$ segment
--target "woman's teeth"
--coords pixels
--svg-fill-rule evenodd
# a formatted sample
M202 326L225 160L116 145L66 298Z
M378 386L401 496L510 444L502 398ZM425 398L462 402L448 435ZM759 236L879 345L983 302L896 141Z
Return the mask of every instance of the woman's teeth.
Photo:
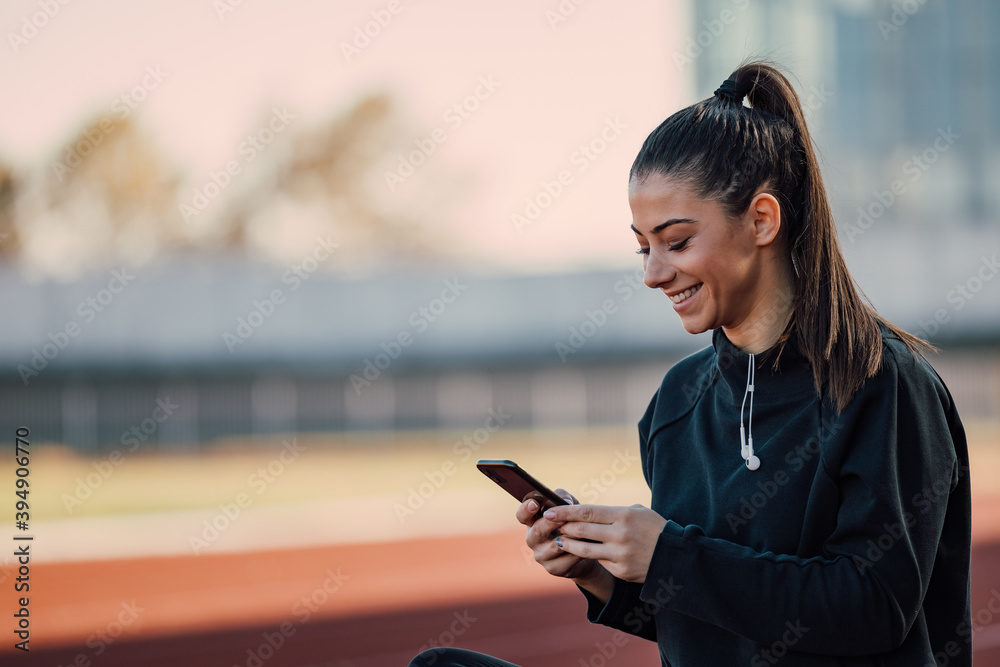
M684 301L689 298L698 291L699 291L703 284L699 284L683 292L669 297L674 303L678 304Z

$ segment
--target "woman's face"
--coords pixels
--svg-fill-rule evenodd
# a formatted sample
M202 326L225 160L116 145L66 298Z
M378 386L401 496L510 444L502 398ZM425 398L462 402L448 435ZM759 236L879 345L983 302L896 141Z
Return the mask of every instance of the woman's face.
M645 274L644 281L650 288L658 288L669 297L687 332L698 333L721 327L727 330L752 326L752 314L763 306L767 300L761 273L761 256L757 226L749 212L734 220L726 215L719 204L695 197L687 185L658 174L650 174L640 183L633 180L629 187L629 202L633 217L632 228L639 243Z

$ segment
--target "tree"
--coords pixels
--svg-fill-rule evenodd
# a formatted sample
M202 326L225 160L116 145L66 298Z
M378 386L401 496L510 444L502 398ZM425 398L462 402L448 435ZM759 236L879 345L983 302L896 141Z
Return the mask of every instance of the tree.
M392 187L385 178L413 152L414 142L403 129L397 107L386 93L365 95L326 122L308 128L303 120L291 120L281 132L270 132L267 145L245 157L242 145L232 174L223 164L182 186L183 178L158 149L149 133L132 120L105 117L89 122L45 169L28 170L22 178L0 166L0 234L8 233L6 246L0 240L0 254L19 255L30 272L70 279L85 271L123 264L137 267L161 254L194 250L243 252L283 263L296 261L314 250L319 236L341 244L335 262L327 262L323 269L356 273L374 269L391 257L394 268L455 257L458 249L447 243L447 211L461 179L444 176L441 165L430 159L407 173L405 187ZM272 120L267 114L252 135L261 135Z

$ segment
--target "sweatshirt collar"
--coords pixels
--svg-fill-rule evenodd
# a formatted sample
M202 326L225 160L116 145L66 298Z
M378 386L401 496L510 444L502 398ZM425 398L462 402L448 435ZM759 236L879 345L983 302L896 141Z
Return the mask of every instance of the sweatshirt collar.
M797 394L815 395L813 376L811 367L807 360L799 351L794 341L788 341L781 352L777 368L774 363L777 353L776 346L754 356L756 379L756 401L765 403L776 397ZM750 355L737 348L726 336L722 328L714 329L712 345L715 351L715 362L717 372L728 386L737 403L744 395L747 384L748 368Z

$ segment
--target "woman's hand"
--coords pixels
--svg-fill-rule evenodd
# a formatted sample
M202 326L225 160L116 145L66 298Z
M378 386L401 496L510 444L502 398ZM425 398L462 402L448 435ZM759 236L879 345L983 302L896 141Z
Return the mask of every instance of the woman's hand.
M525 540L535 559L551 575L570 579L606 602L610 594L613 579L601 564L594 560L577 556L561 549L556 545L557 531L560 524L544 517L537 517L540 502L531 498L521 504L516 515L518 521L528 527ZM554 490L557 494L564 498L574 506L578 506L578 501L562 488Z
M639 505L628 507L616 507L575 504L550 508L536 524L544 522L546 527L559 530L561 534L553 541L556 550L578 559L580 563L598 561L601 566L614 576L627 581L640 583L644 582L658 538L666 523L665 519L652 510ZM565 563L570 562L551 555L551 562ZM594 540L592 544L581 539Z

